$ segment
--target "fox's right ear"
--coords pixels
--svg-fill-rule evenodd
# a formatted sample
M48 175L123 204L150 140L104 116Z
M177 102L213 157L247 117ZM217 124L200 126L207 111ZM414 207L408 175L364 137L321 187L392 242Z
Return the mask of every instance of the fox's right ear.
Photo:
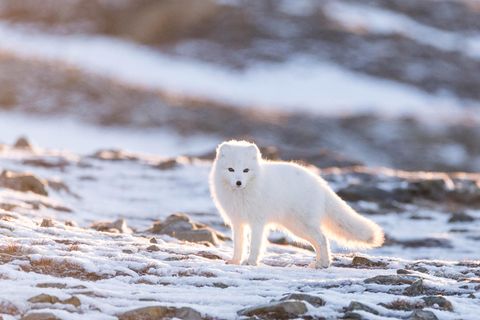
M223 157L225 157L225 154L226 150L230 147L224 142L217 147L216 151L216 155L217 159Z

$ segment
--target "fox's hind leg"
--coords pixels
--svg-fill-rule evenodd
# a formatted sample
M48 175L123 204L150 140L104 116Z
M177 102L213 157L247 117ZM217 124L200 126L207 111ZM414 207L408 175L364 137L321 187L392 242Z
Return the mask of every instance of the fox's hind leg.
M329 241L324 235L319 225L317 226L313 225L309 225L306 223L302 223L299 221L295 221L297 222L293 224L289 223L286 228L296 236L307 241L314 247L316 255L316 261L309 265L310 267L319 268L325 268L329 267L331 262Z

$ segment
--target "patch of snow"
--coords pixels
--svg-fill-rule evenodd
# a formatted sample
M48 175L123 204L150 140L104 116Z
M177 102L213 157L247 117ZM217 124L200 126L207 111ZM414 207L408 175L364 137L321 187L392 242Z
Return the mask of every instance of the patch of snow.
M249 68L243 72L238 72L212 64L166 55L147 47L108 37L73 35L51 35L0 23L0 50L31 58L54 60L70 64L87 71L111 77L119 81L150 88L166 90L172 93L187 96L193 96L222 101L241 107L276 109L291 111L300 110L318 113L335 114L371 111L386 114L411 114L415 115L459 112L461 103L453 96L428 94L411 86L356 73L330 63L315 61L309 58L297 57L283 64L258 64Z

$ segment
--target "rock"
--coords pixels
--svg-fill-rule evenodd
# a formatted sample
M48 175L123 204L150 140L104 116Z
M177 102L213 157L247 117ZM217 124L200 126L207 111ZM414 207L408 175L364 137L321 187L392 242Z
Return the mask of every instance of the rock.
M17 149L29 150L33 150L33 146L32 145L26 137L22 136L21 138L20 136L14 144L13 147Z
M149 320L170 319L179 318L177 319L192 320L199 320L203 319L200 313L192 308L186 307L176 308L178 307L152 306L150 307L145 307L132 310L118 315L119 320Z
M356 301L352 301L346 309L347 311L362 310L372 314L377 315L379 314L379 312L373 308L366 305L360 302Z
M158 243L158 242L155 237L152 237L149 241L150 243L154 243L154 244Z
M34 313L30 313L22 317L21 320L62 320L56 316L52 313L46 312L32 312Z
M77 227L78 225L75 221L69 220L68 220L64 222L65 226L73 227Z
M59 303L60 301L60 299L55 296L53 296L46 294L41 294L28 299L28 302L35 303L48 303L52 304Z
M398 275L408 275L412 273L408 270L402 269L398 269L397 272Z
M452 303L442 296L427 296L422 298L426 305L430 307L435 307L436 304L440 309L444 310L453 311L453 308Z
M322 298L317 296L301 293L292 293L286 295L279 300L281 301L292 300L296 300L308 302L310 304L315 307L320 307L325 305L326 303Z
M163 160L151 166L153 167L153 168L161 170L167 170L172 169L178 167L180 163L177 161L178 160L174 158L172 159Z
M237 313L239 316L258 317L262 319L292 319L297 318L301 315L307 312L307 308L304 302L292 300L288 300L284 301L279 301L261 305L251 307L239 310Z
M101 160L112 161L135 161L141 159L136 155L122 150L114 149L110 149L106 150L99 150L89 157Z
M409 316L407 319L410 320L438 320L438 319L434 313L430 311L424 310L414 310Z
M381 276L377 276L364 280L364 283L372 283L386 285L395 285L412 284L417 280L420 278L414 276L386 275L379 275Z
M366 320L361 314L354 312L346 312L342 318L340 319L347 320Z
M79 307L81 304L81 302L79 298L75 296L72 296L72 297L61 301L62 304L68 304L72 305L76 307Z
M373 261L368 259L364 257L359 256L355 256L352 260L352 264L353 266L370 267L386 267L387 265L386 263L379 261Z
M473 222L475 219L471 216L464 212L458 212L452 214L448 221L449 223L466 222Z
M95 230L104 232L121 233L132 233L132 230L128 227L125 219L121 218L113 222L96 222L91 225L91 228L95 229Z
M67 287L68 286L64 283L39 283L35 286L41 288L54 288L63 289Z
M389 238L389 243L390 245L397 244L395 245L400 245L405 248L413 248L426 247L430 248L432 247L449 248L453 248L451 241L447 239L435 238L412 239L410 240L399 240Z
M417 296L422 294L425 292L425 288L423 285L423 281L424 280L421 279L417 280L408 287L405 290L404 288L403 294L409 296Z
M180 240L199 243L206 242L216 245L218 243L218 239L224 237L220 233L205 225L198 223L192 222L187 215L180 213L169 215L164 221L156 222L149 231L158 234L165 234L176 238Z
M42 179L38 178L32 174L28 173L12 172L14 171L3 170L0 176L0 186L18 191L25 192L31 192L46 196L48 195L47 186L47 182Z
M81 303L78 297L74 296L70 298L64 300L60 300L58 297L46 294L41 294L28 299L29 302L34 303L48 303L53 304L58 303L65 304L69 304L74 306L77 307L81 305Z
M54 227L54 223L52 219L48 218L44 218L41 223L40 226L43 227Z
M148 250L146 251L153 252L160 251L160 248L156 245L151 245L145 249Z

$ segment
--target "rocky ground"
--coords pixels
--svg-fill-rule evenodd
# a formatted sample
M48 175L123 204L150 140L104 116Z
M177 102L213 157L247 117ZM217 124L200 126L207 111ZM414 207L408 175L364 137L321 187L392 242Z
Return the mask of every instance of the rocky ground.
M306 266L315 257L308 247L300 247L276 232L271 235L268 251L258 267L226 265L224 261L231 253L230 233L215 211L208 194L207 177L210 161L191 156L166 158L117 150L102 150L90 155L43 149L21 138L16 144L1 146L0 206L0 276L3 286L0 301L0 313L4 319L135 319L172 318L193 319L278 318L331 319L474 319L479 304L480 264L475 259L480 223L480 190L478 174L419 173L361 167L323 169L319 172L347 200L358 210L377 222L386 230L387 242L384 247L367 252L350 252L334 246L334 262L331 268L317 271Z

